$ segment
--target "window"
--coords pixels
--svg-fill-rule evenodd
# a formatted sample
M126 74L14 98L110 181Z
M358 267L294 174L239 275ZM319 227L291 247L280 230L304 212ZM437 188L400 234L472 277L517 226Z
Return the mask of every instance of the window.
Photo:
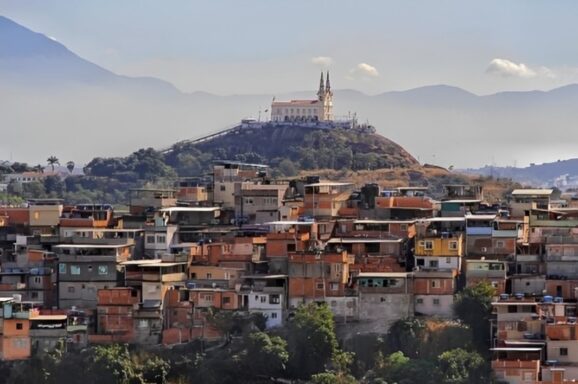
M260 297L260 301L261 303L265 303L266 301L266 296L264 295Z
M317 282L316 287L318 290L323 290L324 288L324 283L318 283Z
M401 224L400 227L400 231L407 231L408 229L408 225L406 224Z
M456 241L450 241L448 244L449 250L457 250L458 248L458 242Z
M71 286L69 286L67 290L68 290L68 293L74 293L75 291L75 287Z
M436 268L440 265L439 264L438 260L430 260L429 263L429 267Z
M416 260L416 265L419 266L424 266L425 264L425 263L424 259L420 259L422 258Z
M225 185L221 185L220 187L220 191L226 191L226 186Z
M423 304L423 298L417 298L416 301L417 304Z
M296 246L293 242L293 244L287 244L287 252L295 252L296 250Z
M427 250L433 250L433 242L431 241L424 241L424 249Z
M66 274L67 269L67 265L63 263L60 263L59 266L59 274Z
M277 314L278 313L273 312L272 314L271 312L271 317L272 319L276 319L278 317Z
M440 300L436 298L433 299L433 304L436 305L440 305Z
M333 291L338 291L339 289L339 284L337 283L331 283L330 285L330 289Z
M38 292L34 291L32 291L31 294L31 298L34 299L38 299Z
M158 235L157 238L157 243L159 243L164 244L166 241L166 236L162 235Z
M431 288L440 288L441 285L439 280L431 280Z
M508 305L508 313L517 313L518 311L518 307L514 305L510 305L509 307Z
M223 304L230 304L230 297L224 297L223 300Z
M504 248L504 242L502 241L497 241L496 244L496 248L500 248L498 249Z
M70 273L73 275L80 275L81 270L80 266L76 265L71 265L70 268Z
M568 348L563 347L561 348L560 348L559 352L560 356L568 356Z
M270 295L269 303L272 304L280 304L280 295L274 294L276 295Z
M16 329L18 330L22 330L23 328L23 324L21 323L16 323Z
M147 244L153 244L155 243L155 239L154 235L150 235L148 236L147 237Z
M41 283L41 278L39 277L34 277L34 283L39 284Z
M99 265L98 268L98 274L101 275L107 275L108 273L108 266L106 265Z
M208 279L212 279L212 273L206 273L206 278Z

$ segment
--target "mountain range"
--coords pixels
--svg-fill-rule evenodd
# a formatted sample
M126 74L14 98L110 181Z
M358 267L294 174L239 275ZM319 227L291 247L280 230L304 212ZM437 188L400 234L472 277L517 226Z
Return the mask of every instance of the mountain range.
M132 77L116 74L76 55L59 42L0 16L0 154L0 158L37 163L54 154L62 161L86 162L97 156L123 156L142 147L165 147L180 140L194 138L232 125L246 117L267 118L266 111L274 95L277 100L314 97L317 74L312 72L312 90L286 94L238 95L220 96L204 92L184 93L166 81L152 78ZM493 164L523 164L575 157L578 153L574 144L578 139L578 130L573 129L578 118L578 85L570 85L549 91L507 92L481 96L447 85L434 85L408 90L369 95L353 90L336 90L334 96L335 114L345 116L355 112L362 122L369 121L379 133L400 144L422 162L465 168ZM340 86L336 78L333 86Z

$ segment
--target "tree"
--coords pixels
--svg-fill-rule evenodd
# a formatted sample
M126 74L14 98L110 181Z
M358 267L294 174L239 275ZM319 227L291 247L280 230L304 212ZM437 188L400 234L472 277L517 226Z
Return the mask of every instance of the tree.
M281 173L285 176L293 176L297 174L297 169L292 161L288 159L285 159L280 162L278 167Z
M287 342L278 336L271 336L263 332L254 332L247 337L245 343L246 347L241 354L242 364L244 373L254 376L278 377L284 373L289 356L287 349Z
M309 303L298 308L288 327L289 370L291 375L298 378L308 379L313 374L323 371L333 356L338 350L338 344L334 329L333 317L332 313L326 304Z
M373 384L384 381L388 383L407 384L419 383L428 384L439 384L439 372L435 364L427 360L417 359L411 359L407 357L400 350L384 357L381 353L376 360L375 372L370 372L366 381Z
M396 321L390 328L387 335L387 343L386 341L387 351L391 352L398 351L404 355L413 358L419 358L425 331L425 324L420 319L414 318L408 318Z
M75 167L75 165L74 161L68 161L66 164L66 168L68 169L69 173L72 173Z
M460 348L443 352L438 358L438 365L441 371L442 379L444 384L480 384L488 382L489 370L484 358L476 352L469 352Z
M51 155L47 160L48 165L52 167L51 168L52 172L54 172L55 165L60 165L59 161L58 157L57 159L54 155Z
M491 306L492 300L496 293L495 288L491 286L488 282L482 282L474 286L465 288L462 292L457 295L453 309L456 316L465 324L469 326L473 333L474 344L480 353L487 353L490 343L489 336L490 328Z
M350 373L350 366L352 365L354 358L354 353L340 351L335 353L332 359L332 364L334 369L326 372L313 375L311 379L312 383L317 384L355 384L359 382Z

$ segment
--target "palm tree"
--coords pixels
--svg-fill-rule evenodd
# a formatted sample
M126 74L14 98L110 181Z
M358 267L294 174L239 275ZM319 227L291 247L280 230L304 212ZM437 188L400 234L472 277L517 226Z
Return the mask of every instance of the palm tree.
M53 173L54 171L55 164L60 165L59 161L60 160L53 155L47 159L47 162L51 167Z
M69 161L66 163L66 167L69 171L71 173L73 172L75 165L76 164L72 161Z

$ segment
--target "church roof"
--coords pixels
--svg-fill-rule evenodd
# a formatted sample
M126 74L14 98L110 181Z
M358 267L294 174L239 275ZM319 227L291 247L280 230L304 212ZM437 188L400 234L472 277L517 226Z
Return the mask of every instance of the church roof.
M309 105L316 104L320 101L318 100L292 100L288 101L282 101L278 102L276 101L271 104L274 106L280 106L287 105L285 106L305 105Z

